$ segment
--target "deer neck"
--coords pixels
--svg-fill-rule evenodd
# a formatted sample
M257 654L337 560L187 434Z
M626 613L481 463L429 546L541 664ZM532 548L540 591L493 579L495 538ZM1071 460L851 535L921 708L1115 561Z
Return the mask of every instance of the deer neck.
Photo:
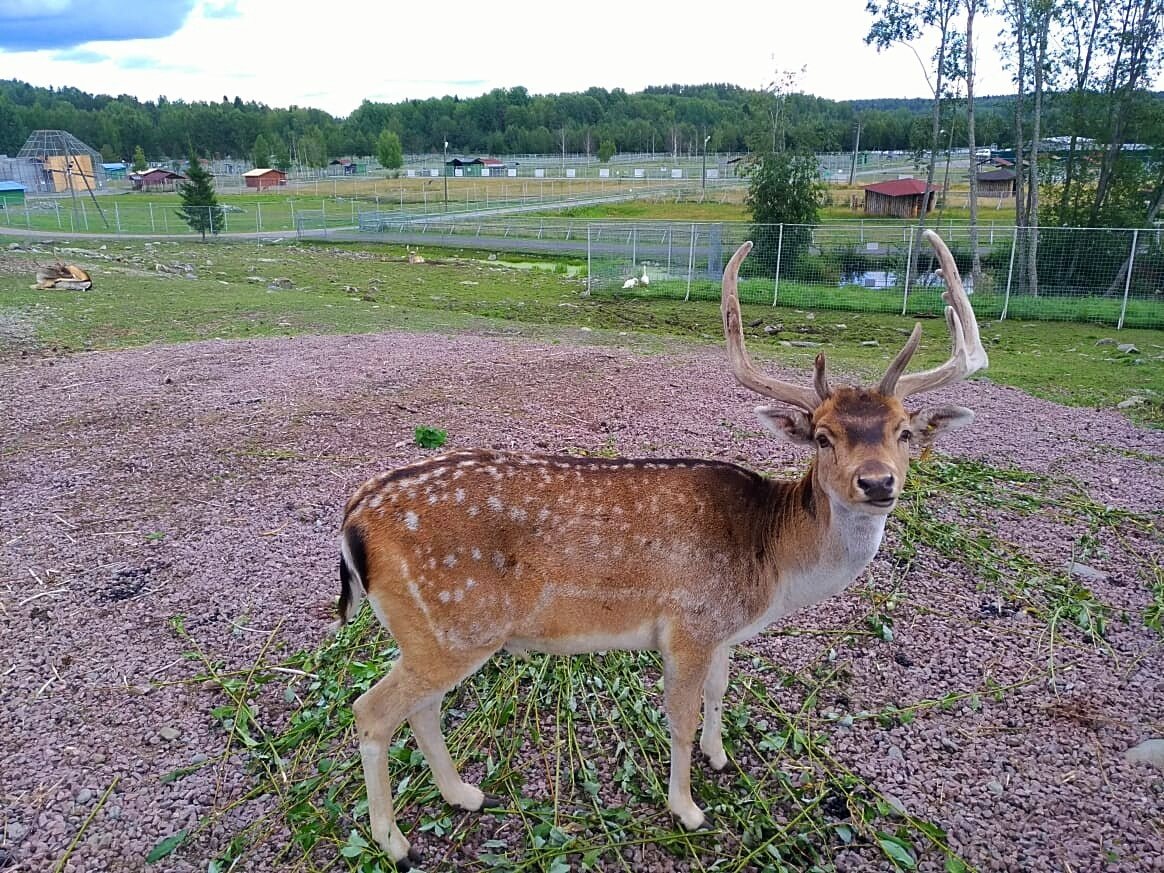
M880 547L884 534L886 515L861 512L829 494L820 481L814 463L802 480L795 484L788 496L791 503L798 505L800 510L785 517L797 519L799 529L785 530L781 524L773 531L773 606L780 615L785 615L830 597L852 583L871 561Z

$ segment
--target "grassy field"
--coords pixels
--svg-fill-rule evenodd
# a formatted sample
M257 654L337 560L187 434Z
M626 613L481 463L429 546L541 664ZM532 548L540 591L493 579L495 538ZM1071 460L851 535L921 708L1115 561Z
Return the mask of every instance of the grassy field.
M16 251L0 269L0 344L8 348L76 350L114 348L160 342L399 329L422 331L495 331L547 339L635 345L656 350L673 341L717 345L722 341L718 307L714 301L582 296L583 282L568 275L569 265L550 262L497 262L471 251L431 252L426 264L408 265L401 248L347 245L146 243L117 241L101 249L73 250L69 257L93 270L95 287L87 293L30 291L32 252L25 262ZM1164 333L1153 330L1114 330L1094 325L1009 320L984 322L983 332L992 358L988 378L1066 404L1107 408L1135 396L1146 401L1127 410L1137 420L1164 425ZM756 322L749 341L758 356L773 355L789 365L807 367L818 349L781 347L781 340L819 343L836 369L858 375L877 373L901 343L913 320L891 314L805 310L789 285L781 306L745 304L745 323ZM919 362L936 362L946 354L943 323L930 320ZM1135 344L1140 354L1123 354L1105 340ZM267 287L277 278L288 279L289 289Z

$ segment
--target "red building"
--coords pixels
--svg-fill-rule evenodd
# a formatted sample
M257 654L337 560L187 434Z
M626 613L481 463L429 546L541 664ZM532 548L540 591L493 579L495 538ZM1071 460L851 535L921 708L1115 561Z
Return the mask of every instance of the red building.
M262 190L268 188L281 186L286 184L286 173L278 169L270 168L257 168L243 173L246 187Z
M904 218L919 217L923 209L927 213L933 209L937 187L927 186L925 181L911 178L888 181L865 186L865 213L872 215L887 215Z

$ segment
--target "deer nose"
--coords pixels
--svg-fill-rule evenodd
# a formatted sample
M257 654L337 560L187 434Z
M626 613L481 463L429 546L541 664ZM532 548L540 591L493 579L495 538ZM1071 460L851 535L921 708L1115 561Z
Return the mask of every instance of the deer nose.
M868 500L877 501L892 499L895 495L895 486L896 482L895 475L882 469L876 470L858 471L855 480L857 488Z

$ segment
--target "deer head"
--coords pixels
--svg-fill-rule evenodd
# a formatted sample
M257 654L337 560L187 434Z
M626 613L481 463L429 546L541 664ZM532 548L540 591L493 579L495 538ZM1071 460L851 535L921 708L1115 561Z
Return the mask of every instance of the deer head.
M786 442L815 447L814 478L836 505L869 514L885 514L892 510L903 486L911 446L928 446L941 432L971 423L973 411L957 405L939 405L908 412L903 402L905 398L954 383L987 366L988 360L980 340L977 324L953 257L944 242L933 230L925 233L937 254L947 288L942 295L947 305L945 315L953 346L949 359L938 367L919 373L903 374L919 345L922 331L918 323L876 387L835 386L830 384L824 353L816 356L812 387L794 384L758 372L745 349L737 287L739 266L752 248L751 241L739 247L724 270L721 310L732 372L742 385L784 405L757 407L755 411L765 428Z

